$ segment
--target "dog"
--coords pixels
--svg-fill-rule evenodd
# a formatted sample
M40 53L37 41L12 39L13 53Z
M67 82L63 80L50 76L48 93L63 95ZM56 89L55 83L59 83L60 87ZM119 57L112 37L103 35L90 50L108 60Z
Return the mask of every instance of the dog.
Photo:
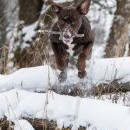
M80 3L74 6L64 7L58 4L54 3L51 5L53 12L57 14L58 19L54 24L52 27L52 31L57 31L61 32L61 35L57 35L53 34L50 35L50 39L52 47L52 49L54 52L55 57L57 66L57 68L61 71L58 78L59 78L59 81L62 82L66 81L67 77L67 69L71 54L70 53L70 48L72 48L73 54L73 56L78 56L77 62L76 64L78 71L78 77L82 79L83 78L86 76L86 70L85 72L86 64L86 59L90 52L92 48L94 42L94 38L92 33L90 23L88 19L85 15L88 13L91 1L92 0L82 0ZM84 36L82 37L76 37L76 34L84 34Z

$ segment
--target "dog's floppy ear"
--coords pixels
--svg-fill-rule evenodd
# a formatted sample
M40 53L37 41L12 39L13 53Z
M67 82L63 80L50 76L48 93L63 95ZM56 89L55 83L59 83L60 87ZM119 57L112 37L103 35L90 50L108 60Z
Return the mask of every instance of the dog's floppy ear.
M62 10L62 6L61 6L57 4L52 4L51 6L53 11L57 14Z
M86 15L88 13L91 2L91 0L82 0L82 1L77 7L77 9L81 14Z

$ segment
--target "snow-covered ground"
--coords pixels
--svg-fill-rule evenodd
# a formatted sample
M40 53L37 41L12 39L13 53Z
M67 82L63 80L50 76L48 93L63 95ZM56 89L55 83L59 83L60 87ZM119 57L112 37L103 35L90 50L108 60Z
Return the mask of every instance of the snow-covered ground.
M84 87L86 88L90 87L94 84L97 84L106 82L110 82L115 79L119 79L120 82L129 82L130 80L130 57L126 57L124 58L120 58L100 59L91 59L91 60L86 63L88 63L88 67L86 69L88 73L87 77L84 79L79 79L77 76L77 69L69 69L68 72L68 77L66 82L64 83L59 83L58 80L58 76L59 72L58 71L53 69L48 65L38 66L40 67L24 68L19 70L9 75L0 75L0 92L9 90L14 88L27 90L36 91L45 91L49 88L51 87L51 88L58 85L59 87L68 85L66 86L74 86L75 84L77 85L81 83L84 83Z
M103 95L99 98L105 101L119 104L130 107L130 92L126 92L128 93L113 93L115 94L110 93L106 95ZM96 96L96 98L97 98L97 97Z
M84 126L88 128L88 130L130 130L130 108L129 110L130 102L130 94L122 95L111 95L111 100L109 95L103 96L102 95L101 100L97 99L74 97L62 95L57 94L51 91L46 91L49 89L57 85L58 85L60 90L63 86L84 83L84 87L91 87L92 84L102 83L111 81L115 79L119 79L119 82L130 82L130 68L129 70L130 62L130 57L125 57L123 58L99 59L93 59L93 58L89 61L87 61L88 65L87 71L88 73L87 77L83 81L77 77L77 69L68 69L68 77L67 81L63 84L59 83L57 78L59 73L57 70L53 70L49 65L45 65L37 67L28 68L24 68L17 71L9 75L0 75L0 118L6 116L10 120L12 120L15 124L15 130L34 130L34 129L28 121L21 119L25 117L46 119L53 120L57 122L59 128L63 127L67 127L71 125L73 126L73 130L77 129L80 126ZM47 93L40 93L28 92L31 91L44 91ZM113 102L117 102L119 104L111 103Z
M70 86L75 87L83 85L84 89L90 88L94 84L98 84L106 82L110 82L115 79L119 79L119 82L130 82L130 57L119 58L105 59L95 59L103 56L106 43L114 15L115 10L116 6L115 0L107 1L102 1L102 5L107 5L111 7L115 7L109 10L103 9L97 4L92 4L90 11L88 16L91 22L92 28L95 34L95 44L94 44L92 57L90 61L87 61L87 77L82 80L77 77L77 69L68 69L68 77L66 83L58 83L58 77L59 71L52 69L49 65L37 66L39 67L25 68L21 69L11 74L7 75L0 75L0 118L3 118L5 116L10 120L12 120L15 124L14 130L34 130L34 129L29 122L23 119L23 117L38 118L53 120L57 122L59 128L66 127L72 125L72 130L76 130L79 126L83 126L87 127L87 130L130 130L130 93L122 95L114 94L116 95L106 95L101 97L101 100L97 99L75 97L60 95L48 90L49 89L58 86L59 90ZM21 48L26 48L26 41L31 41L35 34L37 33L35 29L37 28L38 22L30 25L23 28L22 33L25 34ZM54 2L59 3L65 2L67 0L54 0ZM13 51L14 46L9 46ZM35 92L46 92L44 93L33 93ZM116 104L111 102L118 102ZM14 42L12 41L10 44ZM9 56L12 57L12 55Z
M18 120L14 121L15 125L14 126L14 130L34 130L34 129L28 121L24 120Z
M106 102L101 100L85 98L73 97L69 96L59 95L53 92L50 92L42 94L29 92L21 90L16 90L16 89L8 92L2 93L0 95L0 115L1 119L4 115L9 119L17 123L20 119L20 123L15 126L18 130L19 125L23 125L21 126L25 129L22 130L26 130L25 126L30 128L28 129L30 130L34 129L25 121L21 121L22 117L41 118L47 119L49 120L53 120L57 122L59 128L71 126L72 124L73 130L75 130L80 126L84 126L88 128L88 130L95 130L93 129L102 130L130 130L130 112L129 107L124 106L117 104ZM24 126L23 123L28 124Z

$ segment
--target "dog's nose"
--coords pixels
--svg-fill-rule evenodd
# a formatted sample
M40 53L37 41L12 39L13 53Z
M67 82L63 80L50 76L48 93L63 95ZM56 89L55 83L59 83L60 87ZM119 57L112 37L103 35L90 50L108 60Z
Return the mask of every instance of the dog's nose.
M68 31L67 31L63 33L63 37L67 39L69 39L71 37L71 33Z
M64 38L69 39L71 37L69 35L65 34L64 33Z

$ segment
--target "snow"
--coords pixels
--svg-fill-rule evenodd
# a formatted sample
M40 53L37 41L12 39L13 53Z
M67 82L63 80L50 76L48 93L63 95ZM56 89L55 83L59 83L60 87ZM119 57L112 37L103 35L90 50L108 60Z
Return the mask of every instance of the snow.
M130 57L123 57L121 58L99 59L92 59L89 61L87 61L89 67L87 69L88 75L83 81L77 77L77 69L68 69L68 78L66 82L62 84L58 82L57 78L59 73L57 70L53 70L49 65L37 66L39 67L25 68L21 69L9 75L0 75L0 118L7 117L7 119L12 120L15 124L15 130L24 129L33 130L33 127L25 120L22 118L40 118L44 119L53 120L57 122L58 128L67 127L72 125L72 130L74 130L81 126L87 127L90 130L96 129L99 130L129 130L130 128L129 121L130 123L130 112L129 107L130 101L129 94L126 94L124 101L124 96L114 95L110 97L114 98L112 100L108 99L109 95L101 97L102 100L96 99L75 97L60 95L48 90L58 84L60 90L63 86L68 85L79 84L83 82L86 88L92 86L92 84L96 84L110 81L116 79L120 79L119 82L130 82L130 68L129 70L130 62ZM117 97L120 99L116 101L119 104L112 103L112 101L115 102ZM43 91L47 93L33 93ZM6 90L8 92L2 92ZM28 92L33 90L34 92Z
M28 40L30 42L34 41L32 39L36 34L36 30L35 29L37 28L38 24L37 20L36 22L28 26L25 26L22 31L22 34L26 34L25 35L23 38L23 43L22 48L24 48L29 45L27 45Z
M55 84L56 80L56 79L55 75L54 70L52 70L49 66L45 65L46 66L41 66L37 67L27 68L21 69L9 75L0 75L0 91L4 91L9 90L14 88L23 89L29 90L40 91L40 90L45 91L49 84L49 80L48 75L50 76L50 82L52 87Z
M96 59L91 61L92 66L91 64L89 68L90 78L92 79L93 83L99 83L103 82L102 83L106 81L111 81L115 79L120 79L124 78L129 75L130 75L129 63L130 59L129 57L125 57L127 58L116 58L104 59L100 59L96 60Z
M65 86L72 86L76 85L77 86L81 84L79 83L84 83L84 87L87 89L89 87L93 86L93 84L98 84L106 82L111 82L112 80L119 79L119 81L124 83L126 82L130 82L130 67L129 69L130 63L130 57L122 57L124 58L120 58L100 59L92 59L89 61L87 61L88 66L86 69L87 73L87 77L84 79L79 79L77 75L77 69L68 69L68 76L67 81L63 83L59 83L58 81L58 77L59 71L52 69L49 65L37 66L39 67L25 68L21 69L9 75L0 75L0 92L6 91L14 88L27 90L40 92L39 91L45 92L48 89L52 88L55 86L59 86L59 89L62 89L64 85Z
M19 121L15 121L15 123L14 130L34 130L34 128L25 120L17 120Z
M130 128L130 114L129 107L124 106L117 104L107 102L95 99L83 98L60 95L59 95L55 93L50 91L50 92L42 94L29 92L21 90L11 90L11 91L3 93L0 94L0 107L0 115L7 116L7 118L12 120L16 122L15 127L15 129L19 127L18 125L22 126L23 130L27 128L24 127L31 127L27 122L23 120L24 121L21 120L23 117L40 118L57 121L57 124L59 128L64 127L62 126L67 127L71 125L73 126L73 130L80 126L82 126L89 127L89 126L97 128L99 130L129 130ZM19 118L20 122L21 123L16 123ZM33 127L28 130L33 130ZM24 126L23 125L27 123L28 124ZM48 101L48 103L45 102Z
M126 46L125 50L124 57L127 57L129 54L129 43L127 43Z
M90 11L88 15L91 25L96 37L91 60L87 62L87 77L84 79L79 79L77 76L77 69L68 69L68 77L66 83L59 83L58 78L59 70L53 70L49 65L45 65L36 67L28 68L24 68L17 71L8 75L0 75L0 118L7 117L7 119L11 120L15 123L14 130L34 130L30 123L22 118L40 118L57 121L58 128L67 127L71 125L73 130L79 129L77 127L83 126L87 127L87 130L130 130L130 94L120 95L111 95L112 101L109 99L110 95L106 95L101 97L102 100L97 99L74 97L62 95L57 94L49 90L54 87L57 86L59 90L65 87L70 88L76 86L84 87L86 89L93 86L94 84L98 84L106 82L111 82L112 80L119 79L119 82L124 82L122 83L130 82L130 57L126 57L128 54L128 45L126 46L126 50L125 54L123 58L99 59L94 58L99 58L104 55L104 51L112 23L114 17L114 13L116 9L116 5L115 0L109 1L101 1L101 4L107 5L111 8L110 10L102 9L98 4L92 4ZM32 42L35 35L38 22L35 22L34 24L24 27L21 33L25 35L22 40L21 49L29 46L30 42ZM10 61L8 64L12 71L13 64L12 60L14 56L13 52L20 44L19 40L13 47L14 38L22 35L17 32L17 24L15 29L14 27L14 33L8 33L8 35L15 35L11 38L10 47L10 53L9 57ZM67 0L54 0L54 2L59 3L65 2ZM44 93L33 93L35 92L46 92ZM117 98L117 104L111 102L116 102ZM42 15L45 11L42 10ZM12 20L16 22L16 19Z
M130 107L130 92L126 92L128 93L117 93L113 94L111 93L106 95L102 95L100 99L104 100L105 101L114 103L121 104L121 105Z
M87 17L89 18L90 22L95 38L95 40L93 48L93 52L92 57L95 58L100 58L104 56L105 52L104 52L107 42L106 42L109 36L111 26L112 26L113 21L114 17L114 13L116 10L116 1L114 0L110 0L112 1L100 1L101 4L106 7L106 8L101 7L99 4L95 3L92 2L89 13L88 13ZM107 9L108 6L109 9Z
M24 28L23 28L22 32L23 30L23 34L26 34L24 38L25 41L27 41L31 39L29 38L34 36L36 32L35 31L36 28L38 23L36 21L34 24L27 26ZM28 32L29 32L29 33L28 34Z

